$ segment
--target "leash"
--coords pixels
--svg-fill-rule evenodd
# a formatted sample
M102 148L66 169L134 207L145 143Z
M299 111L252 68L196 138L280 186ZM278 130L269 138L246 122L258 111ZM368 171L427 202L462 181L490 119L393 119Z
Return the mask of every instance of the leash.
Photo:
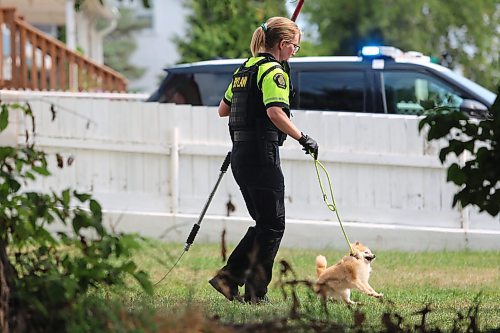
M332 183L328 172L322 163L318 159L314 159L314 163L319 184L322 192L323 200L328 208L333 212L335 212L345 239L349 247L351 256L355 254L352 247L344 228L338 210L336 206L332 187ZM331 202L329 202L328 196L324 188L320 173L319 168L323 171L327 178L330 192ZM313 154L310 151L310 156L314 158Z
M209 196L205 205L198 219L197 223L194 224L188 237L185 244L183 251L177 260L174 264L160 280L153 285L154 287L164 280L177 265L180 261L183 255L189 250L191 245L192 245L201 225L201 223L207 210L224 175L227 171L230 163L230 158L231 152L228 152L220 169L220 173L216 183L212 191Z
M157 286L160 283L164 280L177 265L180 261L183 256L183 255L188 251L184 250L183 251L172 267L170 268L160 280L153 284L153 287Z

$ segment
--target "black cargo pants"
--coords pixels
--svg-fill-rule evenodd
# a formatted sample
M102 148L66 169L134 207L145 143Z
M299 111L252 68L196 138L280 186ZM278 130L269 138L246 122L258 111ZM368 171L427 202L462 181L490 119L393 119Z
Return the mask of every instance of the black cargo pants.
M278 142L270 142L248 141L244 142L234 142L231 157L231 166L234 177L239 186L249 212L255 222L255 226L250 227L228 259L227 264L221 271L225 273L236 283L241 286L245 284L245 300L249 301L260 298L266 295L268 286L272 278L272 268L285 228L284 185L284 180L280 165Z

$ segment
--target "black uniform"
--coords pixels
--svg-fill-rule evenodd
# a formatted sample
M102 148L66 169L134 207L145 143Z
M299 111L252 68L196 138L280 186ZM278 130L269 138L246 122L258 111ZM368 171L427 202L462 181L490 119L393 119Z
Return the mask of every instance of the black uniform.
M284 180L280 164L279 148L287 136L275 127L267 115L266 109L272 106L279 106L289 115L290 82L288 74L278 62L269 54L259 54L259 56L250 58L237 70L223 100L231 107L229 125L233 145L231 157L232 172L240 188L249 212L256 224L250 227L230 256L226 265L219 271L218 276L223 276L231 289L231 295L237 296L237 286L245 285L245 301L258 301L264 298L271 280L273 263L285 229Z

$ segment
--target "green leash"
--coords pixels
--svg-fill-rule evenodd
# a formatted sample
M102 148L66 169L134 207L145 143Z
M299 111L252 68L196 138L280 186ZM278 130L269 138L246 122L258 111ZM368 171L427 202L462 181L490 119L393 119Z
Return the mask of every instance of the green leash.
M345 239L348 244L351 254L353 255L355 254L346 233L336 206L332 187L332 183L328 172L322 163L319 160L315 159L314 160L315 167L318 180L322 193L324 202L328 208L336 214L338 220ZM322 169L328 181L331 199L331 202L329 202L328 196L325 191L321 178L320 173L318 166ZM312 154L309 155L314 158Z

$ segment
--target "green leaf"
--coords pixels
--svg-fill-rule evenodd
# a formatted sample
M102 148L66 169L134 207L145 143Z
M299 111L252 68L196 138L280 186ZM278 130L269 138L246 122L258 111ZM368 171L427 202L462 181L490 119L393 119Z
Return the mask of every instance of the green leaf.
M79 193L76 191L74 191L73 194L81 203L83 203L87 201L91 198L91 195L86 193Z
M6 180L9 186L10 187L12 192L16 192L21 188L21 184L17 181L14 179L10 178Z
M68 207L70 203L70 191L71 190L67 189L63 191L61 195L63 204L66 207Z
M469 122L465 125L464 129L464 133L469 136L477 136L478 132L479 126L473 123Z
M448 150L452 152L454 152L457 157L461 155L463 151L467 149L467 143L465 143L461 141L452 139L452 140L449 141L449 145Z
M447 181L451 181L458 185L463 185L467 179L465 174L460 168L458 164L454 163L448 168Z
M428 125L428 118L423 118L423 119L419 121L418 128L419 132L421 132L423 128L427 123Z
M442 148L439 154L439 158L441 163L445 163L443 162L445 161L447 156L451 151L449 145L448 147Z
M8 125L9 111L5 104L2 104L2 110L0 114L0 132L1 132L6 129Z
M29 179L32 180L36 180L36 178L33 173L29 172L25 172L24 176Z
M11 147L3 146L4 147L0 147L0 160L2 161L6 159L7 157L11 157L15 155L16 151L15 152L15 148Z
M475 139L474 139L464 142L464 148L462 149L467 150L472 153L474 152L475 143Z
M73 219L72 226L73 224L73 229L76 234L79 234L80 229L88 227L90 224L87 218L84 216L80 214L77 214Z
M90 202L89 207L93 215L100 219L102 216L101 206L96 200L92 199Z
M490 156L490 151L489 149L485 147L480 147L476 153L476 158L478 161L482 161L486 160ZM494 153L492 152L491 152L492 155Z
M41 175L45 176L49 176L50 174L50 173L46 167L40 166L34 166L33 165L32 170Z

